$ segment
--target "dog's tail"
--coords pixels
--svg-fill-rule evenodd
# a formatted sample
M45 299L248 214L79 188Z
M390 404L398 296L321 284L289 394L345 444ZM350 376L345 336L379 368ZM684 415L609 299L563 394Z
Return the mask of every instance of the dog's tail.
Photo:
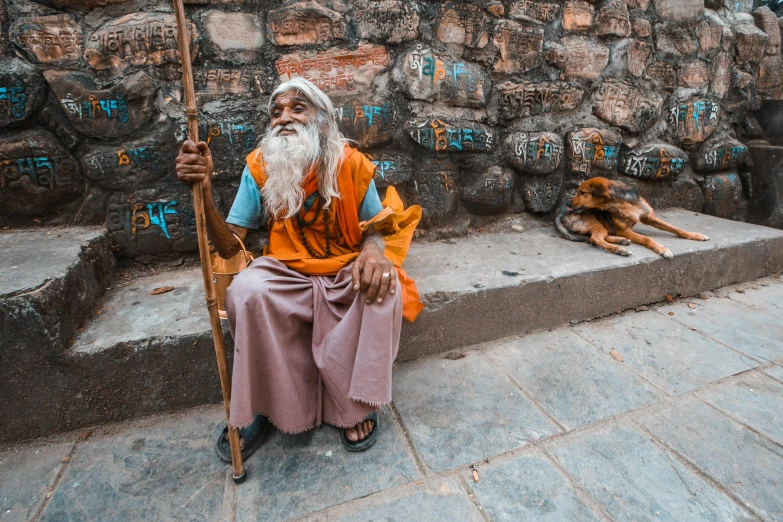
M555 227L560 234L566 239L577 242L589 242L589 238L586 236L573 234L562 222L563 217L567 211L565 204L559 209L555 218L554 223Z

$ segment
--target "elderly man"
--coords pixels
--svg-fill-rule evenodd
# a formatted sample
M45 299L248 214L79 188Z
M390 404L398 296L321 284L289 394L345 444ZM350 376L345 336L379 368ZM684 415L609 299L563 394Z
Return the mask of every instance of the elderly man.
M361 153L350 147L337 128L333 106L328 96L307 80L297 78L280 85L271 95L269 105L270 126L259 147L249 155L237 195L227 219L223 219L214 202L211 189L212 159L206 143L184 142L177 160L177 177L184 182L202 181L208 234L218 252L225 259L237 254L249 229L258 229L262 218L268 220L269 242L263 255L235 278L225 296L225 306L235 345L230 424L239 428L245 458L261 444L269 423L286 433L299 433L326 422L341 429L341 439L347 450L360 451L373 445L381 429L376 410L391 400L391 367L397 353L402 316L412 321L421 308L413 282L385 254L385 244L377 226L394 218L389 209L384 209L373 181L374 165ZM224 435L217 440L216 448L221 458L230 463L230 448Z

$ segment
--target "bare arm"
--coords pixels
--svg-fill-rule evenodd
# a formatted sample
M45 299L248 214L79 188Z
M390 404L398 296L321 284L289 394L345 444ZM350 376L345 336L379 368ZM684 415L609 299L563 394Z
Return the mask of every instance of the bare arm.
M233 234L235 234L243 241L247 234L246 228L228 224L219 211L213 197L211 179L213 168L211 153L206 143L201 141L197 144L190 140L186 140L182 145L180 152L176 160L177 179L188 185L194 182L201 181L208 235L221 257L230 258L237 254L241 249L240 243L236 239Z

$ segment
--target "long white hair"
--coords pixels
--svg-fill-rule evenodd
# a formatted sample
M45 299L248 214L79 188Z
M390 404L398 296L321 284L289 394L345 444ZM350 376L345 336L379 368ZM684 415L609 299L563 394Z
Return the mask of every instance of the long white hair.
M265 212L276 219L287 219L296 214L302 205L305 194L301 184L308 172L316 165L319 192L324 201L324 208L328 208L333 198L340 198L337 177L344 158L344 147L347 141L340 132L337 125L333 103L326 94L308 80L301 78L293 78L277 87L270 97L267 109L270 117L275 99L280 95L294 90L303 96L316 108L317 114L313 122L305 126L297 123L289 125L298 132L290 136L278 136L284 125L269 129L259 144L266 166L267 180L262 190Z

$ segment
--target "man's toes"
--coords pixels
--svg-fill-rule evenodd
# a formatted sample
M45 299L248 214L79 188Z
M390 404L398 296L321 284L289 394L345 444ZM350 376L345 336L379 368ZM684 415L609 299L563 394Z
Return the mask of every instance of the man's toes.
M351 442L356 442L360 439L358 435L357 430L354 428L349 428L345 430L346 434L346 438Z
M358 440L362 440L366 437L366 433L365 433L363 424L359 423L358 425L357 423L356 429L358 436Z

